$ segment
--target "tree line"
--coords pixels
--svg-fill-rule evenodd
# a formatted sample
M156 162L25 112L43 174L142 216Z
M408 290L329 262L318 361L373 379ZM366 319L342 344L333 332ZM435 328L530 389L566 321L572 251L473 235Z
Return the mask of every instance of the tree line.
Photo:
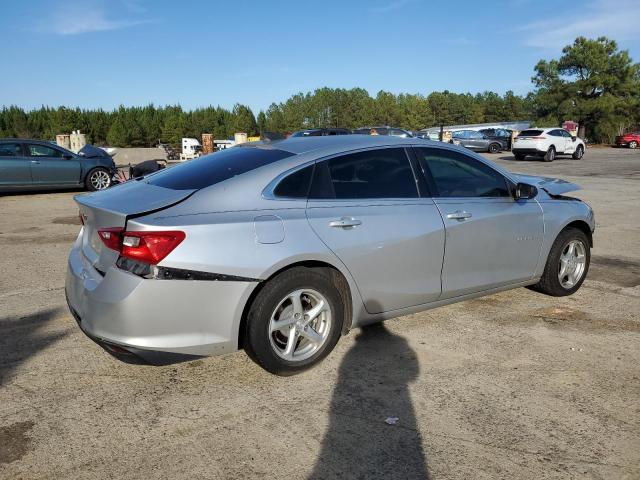
M602 37L594 40L578 37L573 44L565 47L559 59L541 60L534 68L533 91L523 96L508 91L502 95L492 92L477 93L432 92L428 95L380 91L373 97L364 89L321 88L312 92L295 94L282 103L274 103L256 115L247 105L237 104L230 110L218 106L184 110L180 105L168 106L121 107L113 111L61 107L55 108L47 107L26 111L16 106L5 106L0 111L0 137L54 139L56 134L82 130L90 143L120 147L147 147L156 145L158 141L179 145L181 137L200 137L202 133L212 133L215 138L228 138L238 131L254 136L264 131L286 133L305 128L332 127L354 128L371 125L391 125L411 130L440 125L529 120L540 126L559 126L563 120L575 120L581 124L580 136L596 142L611 143L616 134L640 124L640 64L634 63L627 51L619 50L615 41Z

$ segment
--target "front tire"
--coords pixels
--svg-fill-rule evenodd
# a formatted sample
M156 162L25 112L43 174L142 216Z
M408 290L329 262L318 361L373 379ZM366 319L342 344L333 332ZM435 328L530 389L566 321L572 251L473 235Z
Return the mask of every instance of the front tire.
M576 149L572 156L572 158L578 160L582 158L584 153L584 150L582 146L580 144Z
M585 280L590 264L590 250L588 238L584 232L575 228L567 228L558 235L549 253L543 274L539 282L531 287L532 289L545 294L558 297L570 295L576 292Z
M317 364L333 350L341 334L344 317L344 307L340 291L328 275L319 269L297 267L286 271L269 280L255 298L248 312L245 350L252 359L267 371L276 375L287 376L299 373Z
M632 149L636 149L638 145L639 144L635 141L631 141L630 143L629 141L629 148Z
M88 191L94 191L103 190L111 186L112 180L110 173L106 168L98 167L91 170L87 175L85 179L85 185Z
M551 145L542 159L546 162L553 162L555 158L556 154L555 148Z

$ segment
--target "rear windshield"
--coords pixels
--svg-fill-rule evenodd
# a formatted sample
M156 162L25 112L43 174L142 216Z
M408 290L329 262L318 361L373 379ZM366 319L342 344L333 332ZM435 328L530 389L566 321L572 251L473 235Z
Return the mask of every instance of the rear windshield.
M531 129L533 130L525 130L519 133L517 137L532 137L539 136L544 132L541 130L535 130Z
M293 155L292 153L276 149L267 149L251 147L234 147L209 155L192 160L187 163L159 171L146 179L149 184L176 190L182 190L201 189L215 184Z

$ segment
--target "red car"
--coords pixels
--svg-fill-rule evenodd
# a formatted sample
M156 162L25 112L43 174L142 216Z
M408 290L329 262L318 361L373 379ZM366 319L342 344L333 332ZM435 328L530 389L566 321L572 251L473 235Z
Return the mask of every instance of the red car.
M627 133L621 136L616 136L616 144L618 147L627 146L633 149L637 148L640 144L640 132L630 132L632 133Z

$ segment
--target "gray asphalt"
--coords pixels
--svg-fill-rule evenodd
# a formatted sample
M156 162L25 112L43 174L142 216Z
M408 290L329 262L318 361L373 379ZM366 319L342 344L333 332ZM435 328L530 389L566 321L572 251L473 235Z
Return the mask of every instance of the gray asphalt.
M575 296L558 299L519 289L389 321L382 327L354 331L342 339L328 359L310 372L290 378L273 377L253 364L242 352L170 366L158 367L118 362L80 333L65 307L63 285L66 256L79 228L71 192L0 196L0 388L0 479L69 478L190 478L289 478L576 479L640 479L640 151L594 148L580 161L560 158L551 164L534 161L514 161L508 153L488 156L512 171L560 177L582 184L584 190L575 193L594 207L597 223L592 268L584 285Z

